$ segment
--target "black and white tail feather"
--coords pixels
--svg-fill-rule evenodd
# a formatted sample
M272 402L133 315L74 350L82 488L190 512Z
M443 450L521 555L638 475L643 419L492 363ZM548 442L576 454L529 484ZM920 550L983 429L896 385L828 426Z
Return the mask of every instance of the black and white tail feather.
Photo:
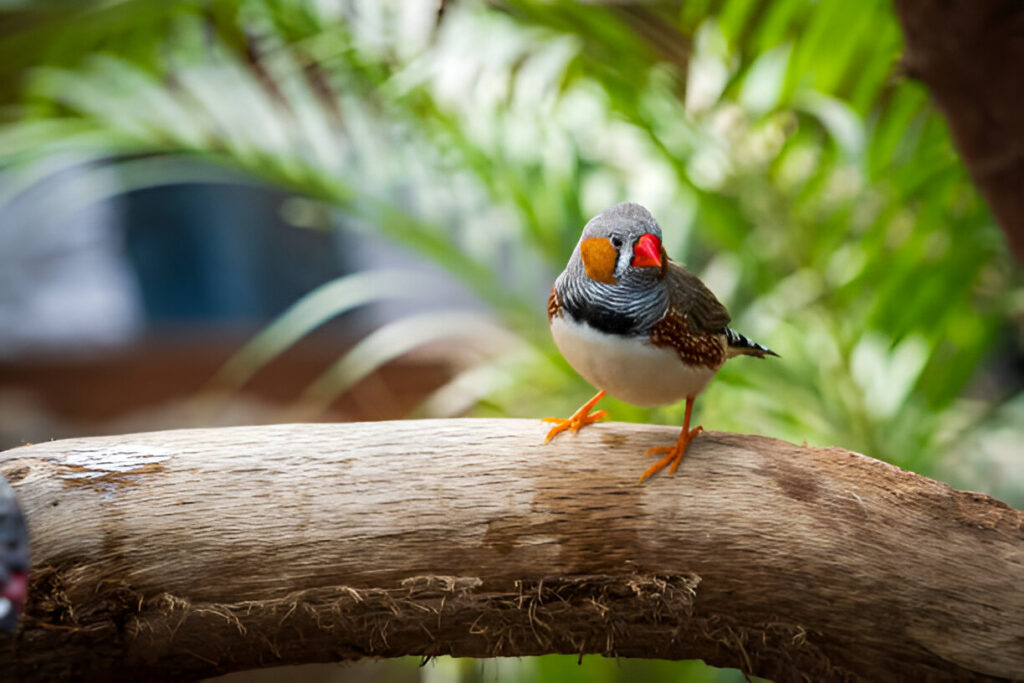
M778 357L777 353L739 333L732 329L727 327L724 332L725 333L729 357L733 357L737 355L748 355L760 358L763 358L770 355Z

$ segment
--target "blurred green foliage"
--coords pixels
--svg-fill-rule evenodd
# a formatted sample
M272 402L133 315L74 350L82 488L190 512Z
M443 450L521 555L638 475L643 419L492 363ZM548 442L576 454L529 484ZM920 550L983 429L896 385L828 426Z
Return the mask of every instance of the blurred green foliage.
M670 254L699 273L731 310L735 327L781 353L781 361L737 360L727 366L696 405L708 428L758 432L801 442L848 447L909 468L996 491L1020 505L1024 492L1008 461L987 455L991 434L1002 445L1019 439L1024 403L1015 386L976 390L988 359L1017 342L1024 303L1021 280L989 213L973 187L924 88L900 74L901 34L889 1L709 0L659 4L548 2L445 3L352 2L338 5L290 0L126 1L78 4L25 2L6 9L0 32L0 164L6 179L0 199L65 164L97 160L122 170L123 189L193 178L194 167L176 167L168 158L198 158L295 191L312 224L330 226L332 214L344 216L347 225L385 235L450 270L485 300L532 351L506 357L460 384L485 414L538 416L571 412L592 391L562 361L548 338L543 301L589 216L625 198L646 204L661 222ZM646 410L608 401L614 418L681 423L682 406ZM277 340L292 338L332 313L329 308Z

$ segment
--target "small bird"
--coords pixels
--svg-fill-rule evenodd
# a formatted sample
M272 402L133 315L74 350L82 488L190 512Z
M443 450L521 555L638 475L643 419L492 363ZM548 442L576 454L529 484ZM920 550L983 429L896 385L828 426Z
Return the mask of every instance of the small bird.
M647 454L667 454L643 473L640 482L672 463L669 472L674 475L690 443L704 427L689 428L694 400L728 359L742 354L761 358L779 355L729 328L730 316L714 294L682 265L670 260L662 244L660 227L649 211L639 204L627 202L612 206L588 221L567 266L554 283L548 302L548 318L554 341L569 364L600 391L568 419L550 417L543 420L556 425L548 432L545 443L564 430L575 432L607 415L606 411L589 412L606 393L637 406L666 405L686 397L685 423L675 445L649 448Z

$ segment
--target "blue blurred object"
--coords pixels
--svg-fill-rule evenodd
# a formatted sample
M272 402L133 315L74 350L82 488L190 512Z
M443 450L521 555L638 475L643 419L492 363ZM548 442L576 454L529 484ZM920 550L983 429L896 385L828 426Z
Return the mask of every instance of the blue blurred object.
M216 184L185 184L150 188L125 195L123 211L127 253L137 276L147 320L156 324L199 321L267 321L314 287L347 272L345 252L335 246L335 231L293 227L282 220L280 208L289 195L263 187Z

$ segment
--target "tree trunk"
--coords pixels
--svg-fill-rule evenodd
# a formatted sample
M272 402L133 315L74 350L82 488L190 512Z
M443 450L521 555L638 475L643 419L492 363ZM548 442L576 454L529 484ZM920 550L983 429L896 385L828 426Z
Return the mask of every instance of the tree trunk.
M1024 90L1021 73L1024 63L1024 3L1014 0L896 0L895 4L906 39L904 62L907 72L926 84L948 120L955 143L973 179L1007 236L1008 242L1019 260L1024 261Z
M982 494L966 493L846 450L802 447L762 437L706 432L695 441L675 478L660 474L639 486L646 447L674 442L678 428L606 423L541 444L546 427L537 421L466 419L188 430L48 442L0 454L0 470L17 492L29 523L33 560L28 607L16 634L0 635L5 677L28 680L193 678L270 665L406 655L498 656L579 653L675 659L696 658L779 680L923 680L1012 678L1024 671L1024 514Z

